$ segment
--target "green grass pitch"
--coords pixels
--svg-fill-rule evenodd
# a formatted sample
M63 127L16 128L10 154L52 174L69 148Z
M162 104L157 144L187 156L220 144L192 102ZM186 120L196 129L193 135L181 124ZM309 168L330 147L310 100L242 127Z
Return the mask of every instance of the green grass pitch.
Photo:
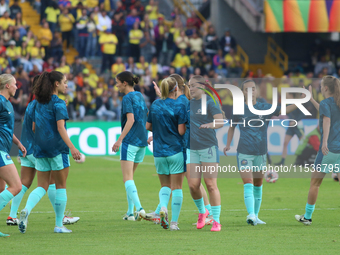
M67 227L74 232L70 234L53 234L55 216L47 196L34 208L30 217L26 234L20 234L16 226L6 226L6 219L9 213L8 205L1 212L0 231L12 235L1 239L0 254L141 254L330 254L338 252L340 247L340 199L339 184L327 177L321 186L312 226L305 226L296 222L294 214L303 214L309 187L309 178L280 178L276 184L264 183L262 205L259 217L268 225L252 226L246 224L247 214L243 200L243 186L240 178L219 178L218 185L221 193L222 203L221 222L223 231L214 233L210 231L211 225L199 230L192 225L197 219L197 211L190 195L186 179L183 185L184 200L179 221L180 231L166 231L159 226L147 221L133 222L122 221L122 217L127 208L126 195L118 157L87 157L85 164L77 164L72 160L67 186L68 203L66 208L72 210L72 214L81 218L78 223ZM138 168L134 177L142 205L147 212L155 209L158 203L158 194L160 186L153 162L153 157L146 157L144 161ZM29 193L36 185L36 179L31 188L25 195L19 210L24 207ZM229 164L236 165L236 157L227 157ZM294 159L291 155L286 162L291 163ZM280 157L273 157L277 163Z

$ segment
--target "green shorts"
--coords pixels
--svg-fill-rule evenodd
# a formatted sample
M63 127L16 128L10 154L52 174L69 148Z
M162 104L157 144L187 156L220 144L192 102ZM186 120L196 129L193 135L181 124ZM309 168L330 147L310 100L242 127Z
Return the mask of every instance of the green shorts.
M340 153L333 153L329 151L327 155L323 155L322 151L318 151L316 158L314 162L314 169L318 171L326 173L333 172L340 172Z
M138 147L130 144L124 143L123 142L120 148L120 160L131 161L135 163L139 163L143 162L143 161L145 154L146 147Z
M219 163L219 154L218 147L216 146L212 146L212 147L204 149L198 150L187 149L186 153L187 155L187 157L186 164L194 163L193 164L209 163Z
M239 170L239 171L244 170L250 170L253 172L262 171L260 170L265 170L266 168L267 161L266 154L262 155L250 155L239 153L237 153L237 162Z
M34 168L35 168L36 162L36 158L32 155L34 154L29 154L31 155L26 155L26 157L20 157L21 162L21 166L25 167Z
M36 170L44 172L49 171L56 171L61 170L70 166L69 154L60 154L52 158L36 158L36 167L35 165Z
M176 174L182 173L185 172L185 157L183 152L180 152L176 154L171 156L165 157L154 157L155 167L156 165L157 174L165 175Z
M10 156L7 152L1 151L0 152L0 167L2 167L8 165L13 164L13 162Z

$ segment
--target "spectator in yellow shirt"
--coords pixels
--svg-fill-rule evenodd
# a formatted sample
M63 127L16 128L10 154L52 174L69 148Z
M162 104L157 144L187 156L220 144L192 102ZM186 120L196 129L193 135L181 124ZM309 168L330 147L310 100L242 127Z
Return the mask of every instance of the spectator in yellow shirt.
M240 78L242 73L242 67L239 56L237 56L234 49L232 47L227 55L226 53L225 60L228 72L228 76L231 77L236 78Z
M53 37L51 30L50 31L48 22L44 22L43 27L39 30L38 39L40 40L41 44L45 49L46 52L46 50L50 45L50 43Z
M9 17L9 13L6 11L3 16L3 17L0 18L0 26L1 26L3 30L7 30L7 29L10 25L13 26L15 25L15 21L13 20Z
M31 61L33 65L36 65L40 73L41 72L42 72L43 59L45 56L45 50L41 45L40 41L36 41L35 46L30 49Z
M119 57L116 59L116 63L112 65L111 69L112 73L112 77L115 78L117 74L126 70L125 64L124 64L122 59L123 58Z
M116 52L116 45L118 44L118 40L116 36L116 35L111 33L111 30L107 29L103 35L102 33L99 39L99 44L101 44L102 48L102 54L103 52L102 60L101 73L102 73L108 68L112 67L112 66L114 62L114 56Z
M140 45L139 47L140 42L144 35L142 31L140 30L139 29L139 23L137 22L136 21L133 25L133 29L130 30L129 35L130 53L130 57L131 55L134 59L134 61L138 61L140 54Z
M149 16L150 21L152 22L154 26L156 26L158 17L158 2L154 1L155 0L150 0L149 3L150 4L146 6L146 12Z
M180 53L177 53L173 62L172 63L172 67L173 65L176 69L176 72L179 73L181 68L185 66L186 67L190 67L191 61L190 63L190 59L188 55L186 55L186 52L183 48L182 50L181 48Z
M162 67L159 63L158 65L158 60L156 56L155 55L152 59L152 60L149 66L149 69L151 76L152 79L156 79L157 78L157 74L162 73L163 71Z
M57 71L58 71L64 74L69 74L70 72L70 68L65 62L64 60L63 62L61 62L59 67L54 70Z
M46 19L47 23L48 22L50 30L51 30L52 34L54 34L55 30L56 30L58 18L58 15L60 15L60 11L59 7L57 3L52 1L50 6L45 9Z
M191 53L192 52L198 51L196 52L202 52L203 46L203 42L202 38L199 37L196 31L194 31L192 38L189 39L190 49Z
M64 8L63 10L63 14L59 16L59 19L58 19L60 27L62 34L63 41L66 40L67 46L67 52L69 52L70 41L71 39L72 34L73 24L75 21L75 20L72 14L69 14L69 12L67 8Z
M83 80L84 84L87 83L93 88L97 88L97 83L98 85L99 77L95 74L97 73L92 73L91 75L89 71L86 67L83 71Z
M11 67L16 67L20 65L21 51L21 47L17 47L15 46L16 44L14 40L12 40L9 42L9 46L6 51L6 55L8 56L9 63Z
M3 72L8 66L9 68L9 63L6 57L6 53L5 51L1 53L0 58L0 70Z
M145 60L144 56L140 56L139 61L140 62L136 63L136 66L139 72L139 75L144 75L149 66L149 63L145 61Z

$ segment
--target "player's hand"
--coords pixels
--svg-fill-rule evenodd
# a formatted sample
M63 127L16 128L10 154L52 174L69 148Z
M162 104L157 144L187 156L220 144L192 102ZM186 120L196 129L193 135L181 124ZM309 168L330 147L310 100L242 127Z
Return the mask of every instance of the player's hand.
M25 147L20 143L19 143L18 147L21 152L23 153L23 157L26 157L27 151Z
M150 136L147 141L148 144L150 145L153 140L153 136Z
M327 155L329 151L327 144L328 143L324 143L321 149L323 154L323 155Z
M313 98L313 93L312 86L310 84L308 88L311 95L312 100Z
M71 154L74 160L80 160L81 159L81 155L79 151L79 150L74 147L74 148L71 149Z
M226 157L227 155L227 151L231 150L230 149L230 146L226 146L223 150L223 151L225 155Z
M119 151L119 149L121 145L122 141L119 140L118 139L114 145L113 144L112 151L115 152Z
M200 129L209 129L210 127L210 123L206 124L202 124L199 128Z
M161 92L158 86L154 80L153 82L155 91L157 96L161 97Z

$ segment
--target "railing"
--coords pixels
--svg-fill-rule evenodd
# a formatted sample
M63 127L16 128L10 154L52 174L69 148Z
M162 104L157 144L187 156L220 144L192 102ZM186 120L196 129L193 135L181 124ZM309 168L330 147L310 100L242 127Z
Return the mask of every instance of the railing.
M274 40L272 37L268 37L267 52L267 57L273 61L276 66L277 66L284 71L288 70L288 57L287 55L282 49Z

